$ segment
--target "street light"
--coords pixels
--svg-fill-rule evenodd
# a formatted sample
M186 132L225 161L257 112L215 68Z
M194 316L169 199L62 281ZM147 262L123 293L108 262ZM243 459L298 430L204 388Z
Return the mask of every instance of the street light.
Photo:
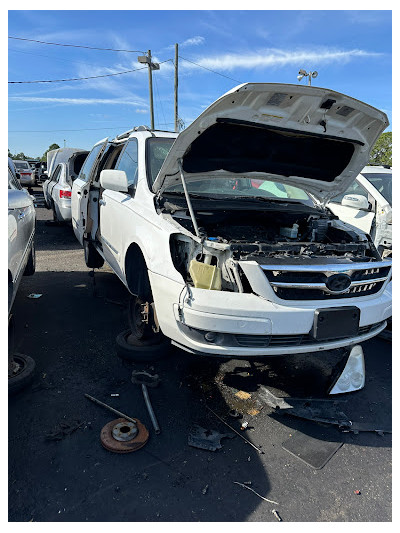
M300 69L298 74L297 78L299 82L305 77L308 76L308 85L311 86L311 78L315 78L318 76L318 72L316 71L311 71L307 73L304 69Z
M152 62L151 53L148 49L148 54L144 56L138 56L138 62L143 64L147 64L148 68L149 76L149 91L150 105L150 109L151 129L154 130L154 114L153 99L152 76L152 70L160 70L160 64Z

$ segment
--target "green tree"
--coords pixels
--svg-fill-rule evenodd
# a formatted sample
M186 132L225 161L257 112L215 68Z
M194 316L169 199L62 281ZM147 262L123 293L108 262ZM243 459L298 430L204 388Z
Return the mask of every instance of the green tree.
M55 144L50 145L48 149L46 150L41 158L41 161L46 162L47 160L47 153L52 150L60 148L60 146L59 145L54 143Z
M370 157L369 163L377 165L388 165L392 166L392 132L384 132L378 139L373 148L371 152Z

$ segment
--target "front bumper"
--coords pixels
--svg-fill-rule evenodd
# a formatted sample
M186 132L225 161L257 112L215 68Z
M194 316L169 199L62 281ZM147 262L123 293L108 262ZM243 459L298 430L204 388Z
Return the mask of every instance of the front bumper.
M164 334L182 348L190 352L217 355L244 357L291 354L324 351L349 346L362 342L376 335L385 328L387 318L391 316L391 286L390 282L380 294L334 301L310 301L287 305L276 304L254 294L236 293L190 288L190 296L186 287L163 276L149 272L150 280L160 327ZM237 339L242 334L257 341L263 337L288 336L308 336L312 328L316 309L354 305L360 309L360 334L350 338L340 338L332 340L292 345L257 346L257 344L243 346L226 343L227 338ZM218 334L226 334L223 341L217 337L217 343L209 342L199 333L214 332Z

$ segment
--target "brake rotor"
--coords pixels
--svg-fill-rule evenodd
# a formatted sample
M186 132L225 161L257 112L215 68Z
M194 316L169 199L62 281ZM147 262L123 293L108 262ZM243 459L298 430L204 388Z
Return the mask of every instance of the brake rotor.
M102 428L100 438L103 447L112 452L119 453L128 453L138 450L146 444L149 438L149 433L146 427L137 419L135 424L123 418L119 418L108 423Z

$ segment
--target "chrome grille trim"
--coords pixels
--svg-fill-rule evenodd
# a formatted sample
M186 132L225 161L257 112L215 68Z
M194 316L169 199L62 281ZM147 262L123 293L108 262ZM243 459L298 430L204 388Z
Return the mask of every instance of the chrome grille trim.
M369 271L368 274L376 273L377 268L378 269L392 266L392 261L385 260L387 261L381 261L374 263L369 262L348 264L335 264L297 265L291 264L293 265L278 264L272 265L266 264L260 265L263 270L272 271L304 272L314 272L345 273L350 274L356 271L363 270Z
M384 260L383 261L342 264L293 264L259 264L276 296L280 299L285 300L312 300L353 297L374 294L379 292L391 274L392 260ZM350 278L348 286L340 291L329 286L329 277L338 274L344 274Z
M271 286L276 287L282 288L303 289L314 289L321 290L330 294L338 294L338 292L332 291L326 287L326 285L322 283L300 283L280 282L276 282L270 281ZM345 292L351 292L352 288L365 285L371 285L371 287L377 283L386 281L387 277L383 277L379 278L365 280L355 281L351 282L349 289Z

